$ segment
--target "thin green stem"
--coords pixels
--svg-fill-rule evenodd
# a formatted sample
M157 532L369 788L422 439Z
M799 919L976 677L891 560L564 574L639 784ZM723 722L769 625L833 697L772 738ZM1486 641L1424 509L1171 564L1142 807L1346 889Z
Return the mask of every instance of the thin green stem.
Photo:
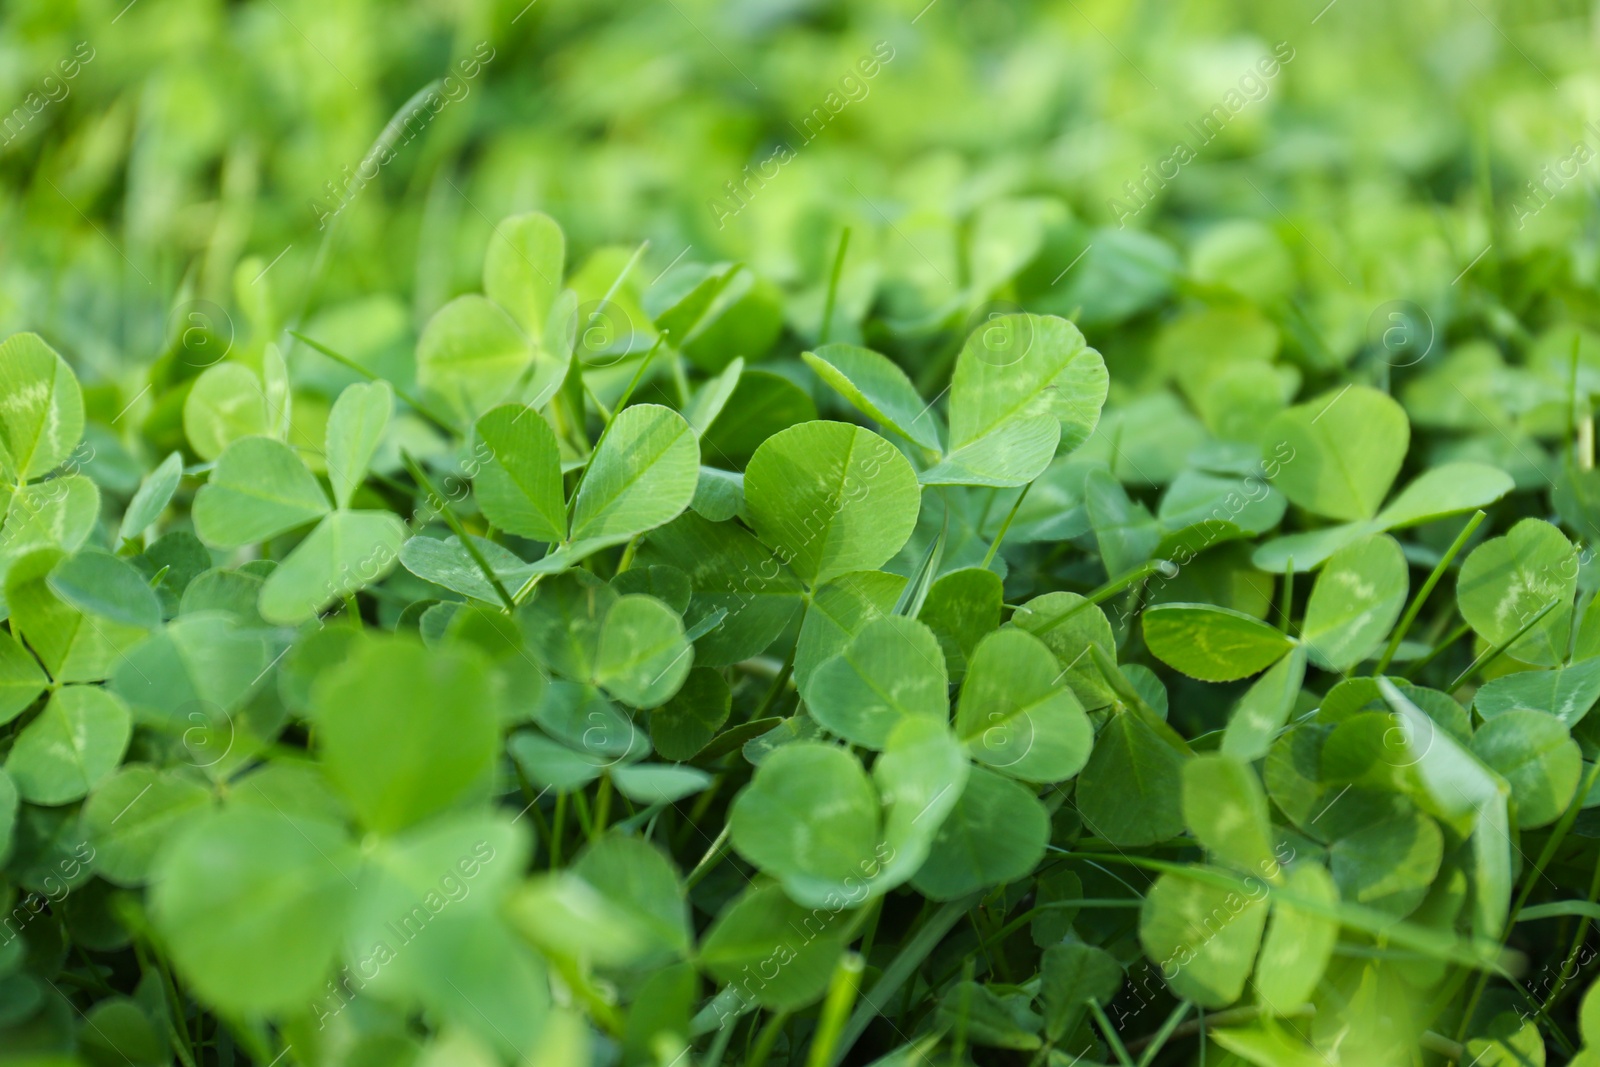
M1286 563L1280 608L1280 631L1286 634L1290 633L1294 588L1294 566L1293 557L1289 556Z
M1108 1019L1096 998L1089 998L1087 1002L1091 1013L1095 1019L1108 1045L1119 1063L1123 1067L1137 1067L1112 1023Z
M1180 1002L1156 1033L1138 1062L1138 1067L1150 1067L1174 1032L1194 1006L1190 1001L1185 1000Z
M1408 667L1402 676L1407 679L1415 678L1428 666L1442 654L1470 631L1470 625L1464 622L1439 641L1425 656Z
M1148 561L1119 578L1108 582L1077 604L1049 618L1042 623L1028 627L1032 633L1047 632L1092 605L1098 604L1157 573L1170 577L1178 572L1176 566L1168 560L1157 559Z
M857 1007L843 1031L829 1066L837 1067L880 1011L878 1006L889 1003L901 987L959 921L982 898L980 892L941 905L905 944L885 968L871 990Z
M549 849L549 866L552 871L558 869L561 859L563 837L565 830L567 807L567 792L558 789L552 823L553 823Z
M400 454L403 463L419 486L432 498L438 501L439 512L475 564L485 576L508 613L514 612L517 605L482 552L453 511L448 502L437 490L421 467L408 451L402 449Z
M386 380L352 359L297 331L289 330L290 335L325 356L353 371L370 381ZM414 410L452 435L460 435L459 429L445 417L436 413L419 399L390 383L395 395Z
M826 294L818 341L819 345L827 343L831 330L831 326L836 303L837 293L851 233L850 227L843 227L839 243L832 267Z
M747 1067L763 1067L769 1057L784 1026L790 1018L790 1011L782 1010L773 1014L761 1031L747 1059Z
M1489 665L1528 632L1560 603L1559 599L1551 601L1531 618L1508 640L1486 651L1465 669L1445 688L1445 692L1452 693L1477 673Z
M827 1067L858 992L865 961L859 953L846 952L839 959L834 969L806 1061L806 1067Z
M1435 566L1429 576L1415 595L1394 631L1373 672L1374 676L1383 674L1387 669L1405 636L1417 617L1429 596L1471 536L1486 517L1484 510L1478 510L1469 520Z
M1014 503L998 531L985 556L980 569L988 569L1029 491L1034 483L1030 481L1023 489Z
M597 789L593 820L590 829L590 841L596 840L603 834L609 820L613 788L610 774L602 774Z
M731 836L731 824L727 824L720 832L685 880L685 889L691 889L715 867L717 862L726 852Z

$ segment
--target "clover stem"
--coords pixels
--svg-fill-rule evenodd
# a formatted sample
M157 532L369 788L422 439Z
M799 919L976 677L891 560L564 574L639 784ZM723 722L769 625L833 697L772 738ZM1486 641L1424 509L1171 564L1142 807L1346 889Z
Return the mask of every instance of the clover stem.
M826 1067L857 995L865 964L863 957L857 952L845 952L838 961L833 973L806 1061L807 1067Z
M1486 517L1486 513L1480 508L1468 521L1438 562L1407 608L1373 672L1374 676L1383 674L1391 662L1401 642L1411 627L1430 594L1473 533Z
M325 356L360 375L369 381L387 381L352 359L295 330L288 330L290 335ZM419 399L390 383L395 395L418 413L451 435L460 435L460 431L449 420L434 412Z
M401 449L401 460L416 482L433 500L437 500L439 512L475 564L484 575L508 613L514 612L517 605L480 549L469 535L443 495L439 493L421 467L408 451Z
M685 880L685 889L691 889L713 869L718 861L725 853L731 837L731 824L725 824L723 828Z
M558 869L561 860L562 840L565 828L567 804L567 793L563 790L557 790L552 832L549 843L550 867L552 871Z
M1152 1038L1138 1062L1138 1067L1149 1067L1187 1015L1194 1006L1192 1002L1183 999L1176 1007Z
M1294 566L1293 557L1289 556L1286 563L1280 608L1280 631L1289 635L1291 628L1291 618L1294 589Z
M1109 1046L1121 1067L1135 1067L1134 1062L1123 1044L1119 1035L1099 1004L1097 999L1090 997L1087 1002L1089 1008Z
M1034 483L1029 481L1023 488L1010 510L998 531L985 556L980 569L988 569L1029 491Z
M747 1060L747 1067L763 1067L770 1055L783 1028L787 1024L791 1013L787 1010L781 1010L772 1014L756 1041Z
M1422 658L1407 668L1402 677L1408 679L1414 678L1451 646L1470 631L1470 625L1464 622L1444 637Z
M872 989L855 1009L844 1029L828 1063L828 1067L837 1067L879 1012L878 1005L887 1004L968 910L981 899L982 893L976 892L940 906L907 942L884 969Z
M1489 665L1528 632L1560 603L1560 599L1554 599L1548 603L1522 626L1510 639L1486 651L1475 660L1450 683L1445 692L1452 693L1478 672Z
M1146 562L1119 578L1107 583L1073 606L1030 629L1035 634L1048 631L1092 605L1096 605L1155 574L1171 577L1177 574L1177 566L1167 560L1155 559Z
M851 233L849 226L843 228L831 271L819 331L818 345L826 344L830 335L838 288Z
M602 774L597 789L593 818L589 836L591 841L598 840L608 824L613 790L610 774Z

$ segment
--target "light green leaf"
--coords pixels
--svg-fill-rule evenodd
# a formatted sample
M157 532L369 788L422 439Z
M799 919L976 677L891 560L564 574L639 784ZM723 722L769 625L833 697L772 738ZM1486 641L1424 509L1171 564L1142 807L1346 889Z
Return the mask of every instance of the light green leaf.
M1276 662L1295 645L1291 638L1262 621L1238 611L1204 604L1173 603L1152 606L1143 613L1143 632L1150 651L1163 662L1189 676L1203 681L1220 682L1249 677Z
M72 368L36 333L19 333L0 343L0 466L14 482L26 482L45 475L67 460L83 436L84 410L81 389Z
M343 390L328 416L324 457L337 508L348 508L355 492L365 479L369 465L386 429L393 410L393 390L387 382L352 383Z
M246 437L270 434L272 427L267 402L260 379L247 367L237 362L223 362L206 368L196 380L184 403L183 418L185 433L195 453L207 461L218 459L231 444Z
M1451 515L1488 507L1514 489L1513 479L1506 472L1480 463L1454 462L1432 468L1416 478L1391 501L1376 517L1377 524L1386 531L1417 525Z
M7 576L7 598L11 607L13 631L19 633L57 682L99 681L109 675L126 649L143 639L147 629L84 613L58 597L50 587L48 578L63 559L56 549L38 549L14 563Z
M1225 754L1247 762L1264 758L1294 707L1304 680L1307 658L1304 645L1294 649L1253 683L1232 712L1222 740L1221 751Z
M223 1010L250 1014L302 1010L320 994L338 952L342 930L354 892L355 858L338 828L311 821L293 821L272 811L240 807L191 824L160 856L151 878L150 914L180 973L202 998Z
M15 638L8 634L0 634L0 725L9 722L26 710L46 687L48 678L38 662Z
M1209 1009L1223 1008L1238 1000L1254 965L1267 916L1266 885L1260 884L1260 896L1217 886L1184 873L1170 872L1160 875L1145 898L1140 921L1140 939L1148 958L1156 964L1175 994Z
M1261 432L1262 449L1272 453L1283 443L1293 452L1283 460L1272 483L1292 502L1316 514L1343 521L1374 518L1405 458L1411 432L1402 406L1386 394L1368 386L1350 385L1279 413Z
M906 718L925 717L945 722L949 713L948 685L943 654L933 633L925 625L904 616L887 616L867 623L839 654L821 663L807 680L804 691L807 708L820 725L852 743L876 750L882 749L894 727Z
M865 571L844 575L816 590L809 608L805 613L796 647L794 675L802 693L816 668L830 657L843 651L855 634L871 621L890 614L906 584L906 578L879 571Z
M68 686L55 691L41 713L21 729L4 765L24 801L42 805L66 804L85 796L118 767L131 736L132 720L125 703L107 691L94 686Z
M1577 551L1557 528L1544 520L1530 518L1518 522L1506 535L1483 542L1465 559L1457 581L1457 599L1462 617L1487 641L1498 646L1510 641L1538 612L1555 602L1556 606L1508 649L1508 654L1524 662L1547 666L1560 664L1565 658L1571 613L1560 606L1573 598L1578 572Z
M806 908L791 902L777 885L751 885L722 911L705 935L698 960L717 980L738 985L751 973L761 974L763 981L750 983L749 992L761 1006L776 1010L796 1010L821 997L852 930L851 914L825 908Z
M703 436L725 408L736 388L744 371L745 361L743 356L734 358L722 371L709 379L701 386L683 413L695 431Z
M1570 728L1586 716L1600 697L1600 656L1576 662L1570 666L1538 671L1521 671L1487 682L1478 688L1472 704L1485 720L1515 710L1534 710L1553 715Z
M1047 948L1041 958L1039 999L1044 1012L1046 1033L1053 1043L1075 1032L1088 1011L1087 1002L1092 1000L1101 1005L1109 1004L1124 982L1124 971L1116 959L1103 949L1073 940Z
M711 785L713 777L697 768L663 764L630 764L617 766L610 772L617 790L635 802L646 805L669 804L703 791Z
M1256 773L1247 763L1225 755L1202 754L1184 763L1182 770L1182 803L1186 824L1213 859L1253 877L1278 881L1278 865L1275 857L1267 799Z
M1190 757L1186 743L1164 722L1133 706L1115 712L1098 735L1089 760L1077 783L1077 806L1089 832L1121 847L1150 845L1178 835L1184 827L1180 788L1183 763Z
M802 353L802 358L823 381L838 392L860 412L907 441L936 453L941 450L939 422L931 404L924 403L904 371L892 361L876 352L854 345L836 343L820 346L816 351Z
M176 771L128 763L94 789L81 810L81 831L95 848L95 873L118 886L133 887L145 885L158 851L194 818L210 806L213 794L202 782Z
M879 799L860 763L845 749L816 742L798 741L779 747L760 764L750 784L736 796L728 816L733 847L748 861L781 881L792 900L818 907L846 878L861 879L878 869L875 853L879 838ZM817 804L818 797L828 797L826 804Z
M1034 598L1017 609L1010 618L1012 624L1042 639L1055 655L1065 673L1064 678L1086 709L1093 710L1111 704L1116 696L1100 672L1090 651L1091 644L1114 658L1116 645L1109 620L1098 605L1086 604L1085 598L1075 593L1059 591Z
M1472 737L1471 751L1510 783L1518 827L1533 828L1554 822L1565 811L1577 789L1583 766L1579 746L1560 719L1540 711L1511 709L1485 722Z
M1345 673L1377 650L1398 618L1409 592L1408 567L1400 545L1391 537L1379 533L1343 547L1330 557L1313 587L1300 629L1312 663L1326 670Z
M497 701L486 661L473 649L457 644L427 650L411 639L396 638L364 642L343 664L323 676L313 691L313 714L327 772L365 825L380 832L394 832L455 805L465 794L485 785L497 751L499 735Z
M1282 575L1292 562L1295 573L1304 573L1318 569L1337 551L1369 534L1379 532L1378 524L1374 521L1363 520L1275 538L1258 545L1252 553L1251 562L1258 569L1276 575Z
M699 475L699 446L694 432L680 414L658 405L634 405L617 414L591 460L573 507L571 537L574 542L591 542L597 545L622 543L635 535L668 523L684 511L694 494Z
M265 634L229 617L210 612L181 617L129 650L117 664L111 688L130 704L140 724L157 726L172 734L182 733L186 743L206 747L208 728L222 730L224 747L232 743L230 715L245 704L263 680L277 652ZM192 761L203 766L216 752L191 751Z
M476 499L486 518L496 526L519 536L552 543L566 540L566 519L559 451L555 436L548 423L534 410L516 405L502 405L486 413L475 425L480 447L474 454L480 461L474 480Z
M49 575L47 583L51 591L65 603L81 612L94 615L122 626L147 630L156 628L161 622L161 607L154 591L136 568L122 558L100 551L82 551L60 563Z
M341 511L328 515L265 580L259 604L262 617L271 623L292 624L308 620L333 601L361 589L383 577L393 568L405 538L405 526L393 513L373 511Z
M884 803L884 832L878 855L883 865L865 878L875 896L913 877L927 860L943 822L959 800L969 776L971 766L965 752L943 721L927 718L909 718L894 727L871 772Z
M914 887L932 900L954 900L977 890L1017 880L1031 873L1043 857L1049 836L1049 816L1042 802L1026 787L982 767L974 766L957 802L941 824L926 861L911 880Z
M532 342L509 314L496 303L480 295L472 294L456 297L438 310L426 325L416 347L417 384L443 401L460 424L468 424L489 408L507 398L534 359Z
M1009 628L987 635L975 649L962 690L956 722L958 735L974 759L1007 776L1030 782L1060 782L1077 774L1087 762L1093 743L1093 729L1078 699L1062 681L1058 660L1040 639L1021 629Z
M218 461L207 482L196 494L192 512L197 535L209 546L226 549L264 541L318 519L330 511L327 496L319 482L290 447L266 436L247 437L230 445Z
M529 337L542 337L552 304L561 290L565 263L565 237L558 222L543 213L532 212L503 218L493 229L484 260L483 285L485 294L511 315Z
M85 475L74 474L28 485L14 493L4 525L0 530L0 577L13 561L38 548L55 547L71 552L82 546L94 530L99 514L101 499L98 487Z
M932 629L944 652L952 681L961 681L977 643L985 636L999 627L1004 599L1002 578L992 570L967 567L946 573L935 580L917 617Z
M618 597L605 613L596 644L592 681L620 701L638 707L654 707L663 703L681 687L693 664L693 646L685 638L680 617L655 597L632 594Z
M1411 913L1422 901L1439 870L1443 852L1443 836L1437 823L1422 814L1399 815L1336 840L1329 850L1329 863L1344 900L1365 905L1398 917Z
M1087 347L1076 325L1055 316L1006 315L994 317L973 331L958 358L951 385L949 448L942 462L922 475L924 484L963 484L1005 487L1025 485L1044 471L1060 446L1069 451L1083 443L1095 429L1110 381L1099 353Z
M180 483L183 473L182 455L175 451L168 455L158 467L143 479L124 513L118 536L119 541L138 538L157 520L168 505Z
M1323 907L1320 913L1305 911L1284 899L1275 900L1257 964L1255 984L1261 1007L1272 1014L1310 1001L1331 958L1340 930L1339 923L1326 917L1326 911L1339 903L1338 890L1327 871L1316 863L1301 863L1288 869L1285 886L1289 894L1308 899Z
M913 532L920 507L920 492L910 463L887 441L865 429L841 423L820 421L799 424L771 436L757 449L745 472L746 507L757 534L812 589L841 574L880 567L900 550Z

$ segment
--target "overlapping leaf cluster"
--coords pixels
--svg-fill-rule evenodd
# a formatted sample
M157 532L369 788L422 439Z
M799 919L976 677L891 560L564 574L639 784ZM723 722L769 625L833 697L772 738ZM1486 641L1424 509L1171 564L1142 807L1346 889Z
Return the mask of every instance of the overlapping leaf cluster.
M1 157L0 468L0 1064L83 1065L1010 1065L1590 1064L1600 1059L1592 922L1600 915L1600 620L1592 398L1600 389L1597 245L1580 189L1520 182L1572 146L1593 93L1586 21L1555 0L1446 17L1425 5L850 4L280 4L26 5L0 25L0 52L54 62L86 23L101 53ZM370 183L306 205L372 147L395 105L481 36L479 70ZM1294 65L1173 179L1157 183L1146 166L1276 40ZM828 125L762 181L746 176L820 106ZM889 60L848 105L835 90L876 40Z
M860 344L818 343L777 374L730 352L714 374L687 370L684 340L735 327L742 306L717 302L740 266L701 273L603 347L586 340L557 225L533 214L506 219L485 263L484 291L444 306L422 332L413 378L354 382L309 420L277 343L199 371L182 391L184 443L127 491L76 469L87 401L74 371L36 334L0 343L5 473L4 818L14 929L6 955L13 1041L135 1051L147 1061L208 1062L218 1048L318 1065L423 1055L459 1062L839 1061L872 1053L910 1062L943 1048L1061 1063L1182 1047L1181 1027L1244 1062L1390 1062L1397 1049L1526 1051L1575 1038L1511 999L1520 925L1594 913L1551 879L1594 848L1582 812L1597 782L1585 717L1600 696L1600 623L1580 547L1546 518L1521 518L1514 478L1474 459L1448 458L1393 488L1408 459L1411 418L1383 389L1348 383L1295 405L1283 388L1251 436L1166 407L1165 434L1136 429L1151 397L1105 407L1106 363L1069 319L1020 312L989 317L955 351L947 396L926 401L897 362ZM1592 471L1578 450L1553 495L1560 517L1581 529ZM1153 485L1117 473L1134 456L1176 470ZM608 285L613 300L645 306L627 263ZM315 337L295 333L301 355L361 366ZM63 981L108 994L79 1020ZM1382 1025L1343 1030L1382 997Z

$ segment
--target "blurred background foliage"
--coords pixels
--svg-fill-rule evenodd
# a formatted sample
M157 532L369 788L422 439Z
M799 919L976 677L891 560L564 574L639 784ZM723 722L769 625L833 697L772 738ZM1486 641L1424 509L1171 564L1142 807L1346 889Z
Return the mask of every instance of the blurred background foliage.
M1284 326L1285 354L1311 373L1329 373L1370 347L1370 318L1386 300L1415 300L1443 331L1482 330L1517 341L1555 319L1590 320L1597 259L1591 167L1547 185L1549 204L1527 219L1528 184L1599 136L1584 126L1600 109L1594 12L1579 0L1334 0L1068 0L1052 2L745 0L541 1L211 0L14 0L0 23L0 277L0 334L38 329L86 374L135 395L145 369L183 333L191 300L210 301L228 317L207 325L233 338L312 321L367 360L410 351L421 323L451 296L474 288L493 219L536 208L562 221L577 263L650 239L639 278L654 279L668 264L737 260L751 265L775 340L792 351L815 339L826 272L843 226L852 231L842 311L874 344L904 353L963 323L988 299L1077 316L1123 386L1146 388L1162 378L1151 311L1178 293L1237 289ZM397 110L418 90L450 74L450 100L327 225L318 222ZM1147 179L1231 92L1246 102L1170 181ZM1273 50L1292 57L1272 79L1243 82ZM766 167L770 180L749 182L738 212L726 186ZM856 74L873 50L893 56L869 79ZM311 353L298 345L290 363L304 379ZM68 79L61 62L91 54Z

